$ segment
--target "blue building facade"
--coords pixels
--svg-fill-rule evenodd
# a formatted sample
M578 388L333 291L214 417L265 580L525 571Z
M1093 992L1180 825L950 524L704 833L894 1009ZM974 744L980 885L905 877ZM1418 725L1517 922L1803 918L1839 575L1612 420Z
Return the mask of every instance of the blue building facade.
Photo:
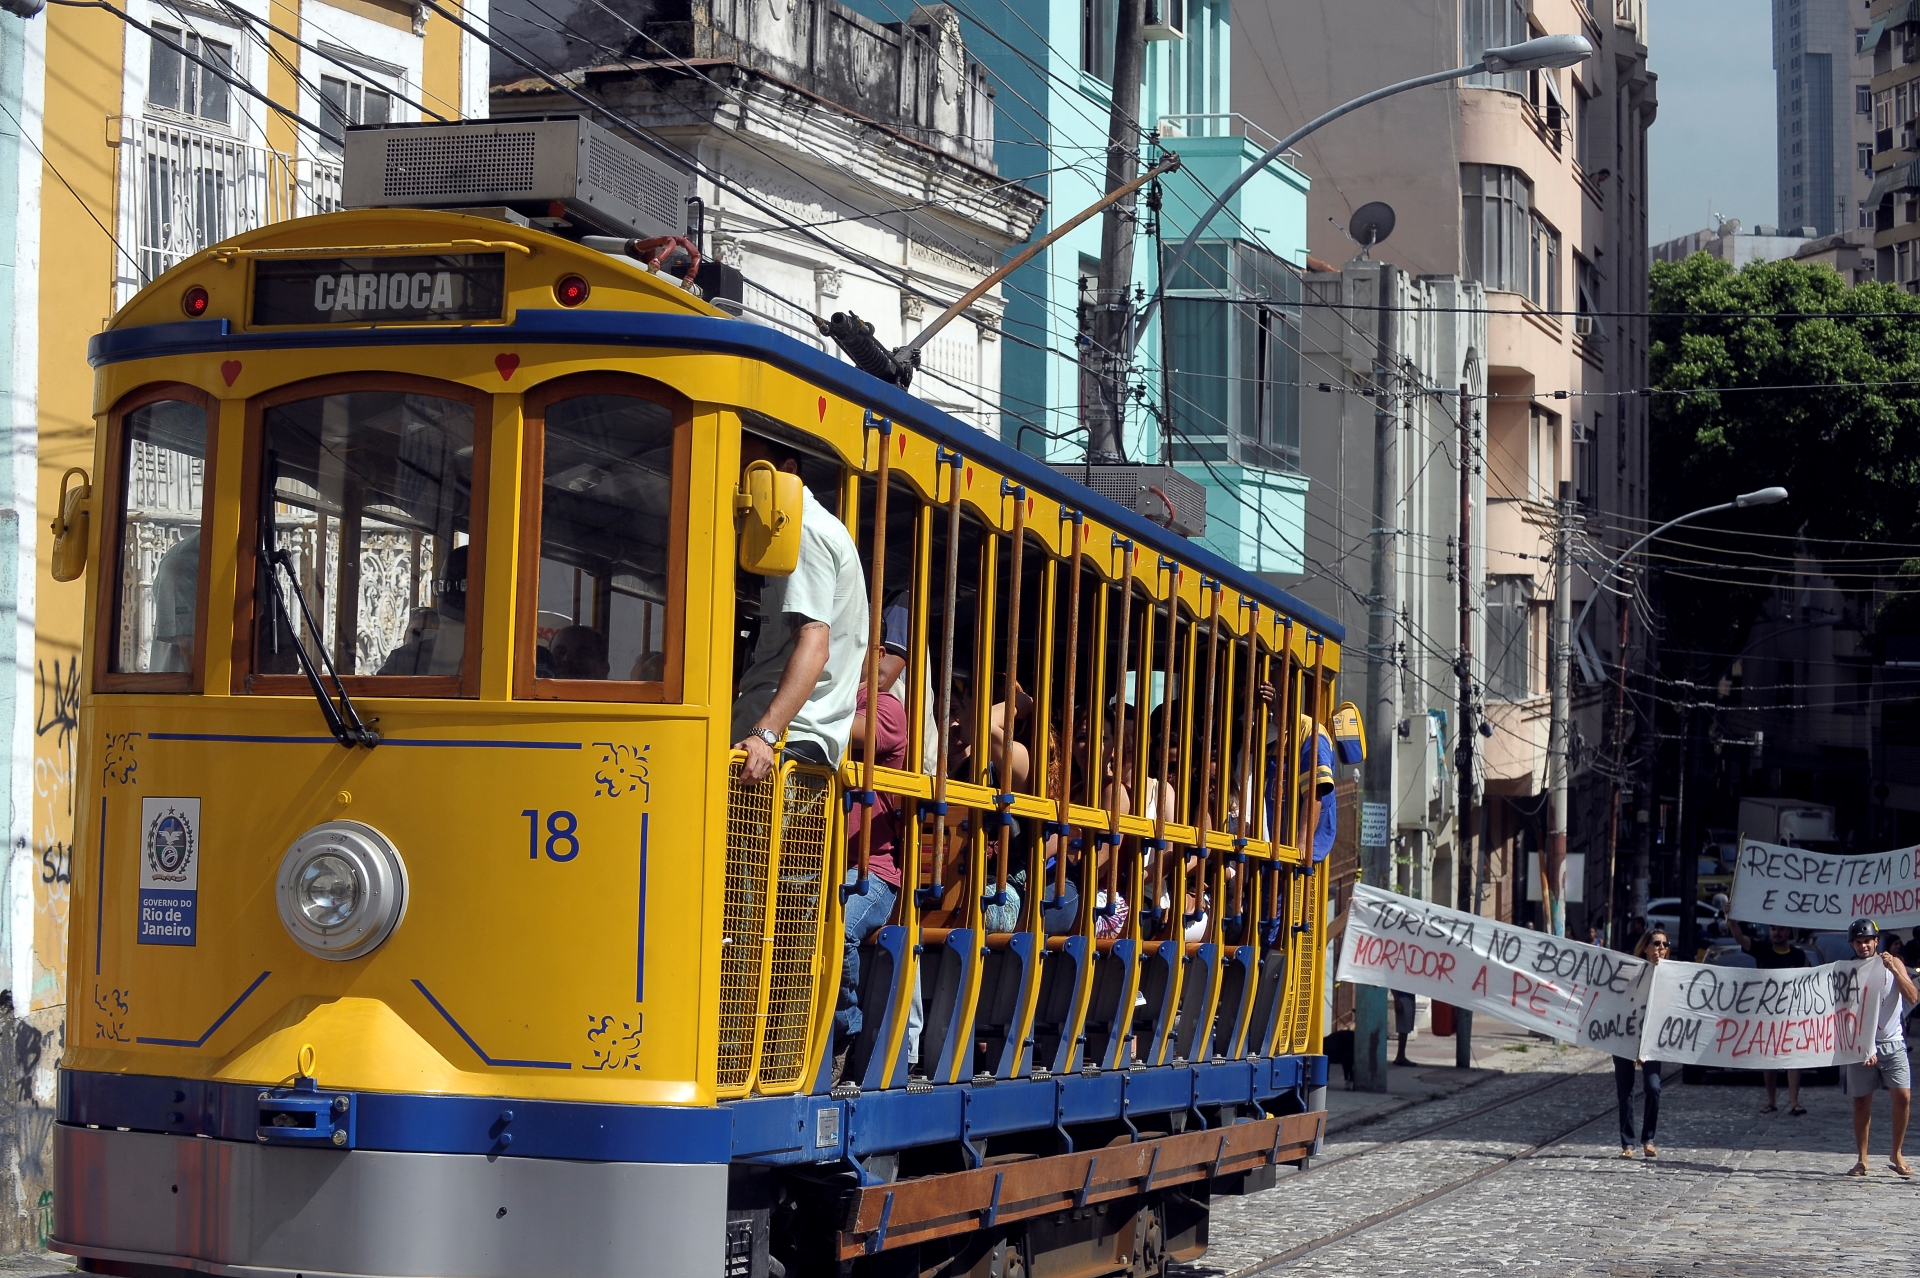
M1123 444L1131 461L1170 462L1208 488L1207 546L1246 569L1273 574L1299 574L1306 480L1299 470L1299 275L1306 262L1306 177L1281 163L1251 179L1214 223L1136 352L1136 386L1144 395L1129 402ZM1048 198L1040 235L1102 197L1105 187L1116 0L947 0L961 18L966 46L994 78L998 170ZM1159 214L1139 203L1134 284L1150 294L1159 282L1161 251L1170 255L1217 193L1272 144L1231 115L1230 0L1151 0L1139 123L1161 151L1178 151L1185 167L1161 183ZM1008 445L1053 462L1079 462L1086 454L1085 414L1098 397L1080 362L1100 264L1101 222L1094 217L1008 279L1002 362L1002 435ZM848 0L876 22L902 22L913 12L906 0Z

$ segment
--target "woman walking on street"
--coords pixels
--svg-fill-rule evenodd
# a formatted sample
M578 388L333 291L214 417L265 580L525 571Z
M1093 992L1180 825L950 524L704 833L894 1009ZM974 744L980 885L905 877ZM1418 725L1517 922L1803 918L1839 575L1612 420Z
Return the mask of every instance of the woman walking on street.
M1614 1063L1622 1159L1632 1159L1635 1140L1632 1102L1636 1072L1642 1074L1644 1087L1643 1116L1639 1138L1645 1157L1651 1159L1658 1156L1654 1140L1657 1126L1661 1086L1661 1067L1659 1062L1615 1056ZM1669 955L1670 943L1666 930L1656 926L1644 934L1635 955L1652 964L1657 964Z

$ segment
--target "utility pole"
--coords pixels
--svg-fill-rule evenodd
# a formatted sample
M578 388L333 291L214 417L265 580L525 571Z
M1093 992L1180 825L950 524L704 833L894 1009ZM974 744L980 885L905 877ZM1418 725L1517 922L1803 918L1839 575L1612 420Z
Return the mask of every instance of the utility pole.
M1130 356L1129 347L1135 228L1131 198L1109 206L1102 215L1102 244L1090 357L1097 372L1102 402L1089 417L1088 461L1117 462L1124 459L1125 406ZM1136 179L1142 135L1139 120L1143 73L1145 0L1118 0L1105 189L1111 193Z
M1573 495L1571 482L1561 482L1558 487L1555 546L1550 718L1548 757L1550 801L1550 823L1542 863L1543 893L1549 904L1551 934L1566 935L1565 896L1570 725L1570 689Z
M1642 752L1635 812L1635 832L1628 879L1625 920L1644 919L1650 896L1650 872L1654 815L1658 810L1656 781L1658 773L1659 753L1655 734ZM1652 673L1659 670L1658 650L1660 631L1659 626L1651 626L1645 640L1644 667ZM1647 594L1650 600L1657 599L1660 593L1653 587L1653 575L1649 571ZM1657 716L1650 712L1646 721L1650 732L1657 732ZM1634 938L1623 933L1623 942L1630 944Z
M1628 577L1624 596L1618 607L1619 616L1617 657L1619 667L1616 680L1612 733L1614 746L1614 761L1609 814L1608 850L1606 881L1608 888L1609 932L1616 938L1623 936L1617 911L1621 898L1617 885L1620 809L1623 789L1621 779L1626 765L1625 714L1625 697L1627 674L1627 659L1633 590Z
M1397 739L1397 682L1394 658L1398 619L1396 535L1399 492L1397 457L1401 417L1394 387L1397 364L1397 315L1390 303L1397 289L1399 270L1388 263L1374 263L1377 354L1373 365L1375 438L1371 584L1366 688L1368 737L1375 745L1364 763L1360 853L1362 882L1393 889L1391 855L1393 744ZM1355 1076L1358 1089L1380 1092L1388 1090L1388 991L1374 986L1356 986ZM1378 844L1368 843L1369 834L1382 838Z
M1677 790L1674 851L1678 858L1679 898L1677 936L1673 937L1673 956L1689 962L1696 961L1697 942L1698 855L1690 853L1686 827L1686 792L1693 751L1693 708L1689 705L1682 707L1679 781Z
M1459 688L1455 757L1458 786L1455 829L1457 896L1462 908L1477 915L1480 907L1475 892L1475 841L1472 814L1474 794L1474 742L1472 664L1471 532L1472 416L1470 387L1464 382L1459 387L1459 423L1458 456L1460 476L1458 553L1459 651L1456 663ZM1463 1008L1456 1010L1456 1068L1472 1068L1472 1012Z

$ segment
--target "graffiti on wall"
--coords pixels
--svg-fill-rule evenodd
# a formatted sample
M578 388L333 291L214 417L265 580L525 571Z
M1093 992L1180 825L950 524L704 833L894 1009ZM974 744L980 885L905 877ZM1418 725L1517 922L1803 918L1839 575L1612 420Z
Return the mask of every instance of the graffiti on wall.
M77 733L81 691L79 656L40 658L36 663L34 795L30 846L13 850L31 858L34 914L31 973L15 973L15 986L22 1003L29 1009L60 1007L66 1003L65 961L72 874Z

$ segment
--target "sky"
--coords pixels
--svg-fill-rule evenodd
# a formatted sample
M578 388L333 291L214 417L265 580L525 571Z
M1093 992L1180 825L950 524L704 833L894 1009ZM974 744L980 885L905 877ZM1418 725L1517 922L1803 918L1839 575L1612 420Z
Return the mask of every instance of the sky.
M1771 0L1649 0L1650 67L1657 75L1658 114L1649 136L1649 238L1654 244L1709 227L1709 210L1749 226L1777 221L1774 149L1775 97L1770 45Z

